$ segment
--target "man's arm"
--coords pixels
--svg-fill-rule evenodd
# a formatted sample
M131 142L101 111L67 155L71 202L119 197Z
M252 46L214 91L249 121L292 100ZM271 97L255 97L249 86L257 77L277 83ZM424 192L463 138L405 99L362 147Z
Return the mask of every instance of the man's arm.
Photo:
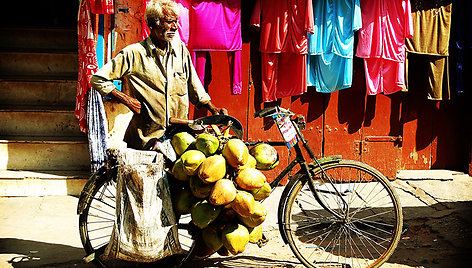
M132 111L136 114L140 114L141 107L141 103L136 99L120 91L115 88L109 94L118 100L125 105Z
M202 106L209 110L212 114L213 115L217 114L221 114L228 115L228 112L226 108L219 108L214 105L211 101L208 101L207 103Z

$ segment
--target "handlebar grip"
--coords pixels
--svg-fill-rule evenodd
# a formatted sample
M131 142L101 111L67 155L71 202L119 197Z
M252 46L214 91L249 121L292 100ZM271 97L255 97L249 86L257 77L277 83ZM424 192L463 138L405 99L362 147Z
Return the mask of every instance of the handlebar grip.
M255 113L254 114L255 119L257 117L261 117L261 118L273 113L275 112L273 111L277 111L277 106L275 106L271 107L265 108Z
M191 120L185 119L173 118L169 118L169 122L170 124L187 125L193 121Z

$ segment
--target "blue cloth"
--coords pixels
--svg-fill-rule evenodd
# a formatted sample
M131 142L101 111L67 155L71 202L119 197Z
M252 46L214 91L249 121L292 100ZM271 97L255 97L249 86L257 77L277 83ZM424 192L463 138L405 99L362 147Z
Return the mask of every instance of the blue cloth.
M307 80L308 86L315 86L318 92L329 93L344 88L350 87L352 83L352 68L354 41L354 32L358 30L362 27L362 20L359 0L313 0L314 24L314 34L308 34L308 39Z

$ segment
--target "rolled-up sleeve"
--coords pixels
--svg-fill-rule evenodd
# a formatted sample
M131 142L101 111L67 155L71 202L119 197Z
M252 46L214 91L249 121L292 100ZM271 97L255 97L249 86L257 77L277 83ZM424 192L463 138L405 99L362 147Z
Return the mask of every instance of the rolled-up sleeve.
M115 87L112 80L121 80L125 74L129 72L129 61L125 52L121 51L117 56L107 63L99 70L93 75L90 82L92 87L96 90L103 96L105 96L111 92Z

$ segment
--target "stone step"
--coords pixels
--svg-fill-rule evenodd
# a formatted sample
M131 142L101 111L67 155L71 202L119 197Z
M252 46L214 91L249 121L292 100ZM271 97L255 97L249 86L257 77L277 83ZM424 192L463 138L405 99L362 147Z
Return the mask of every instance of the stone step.
M15 50L22 49L20 50L35 49L56 49L73 51L77 51L77 29L45 28L19 27L0 27L0 38L3 42L0 42L0 50Z
M77 84L77 79L73 80L40 81L16 80L0 80L0 106L29 105L31 106L36 105L40 106L55 105L73 107L75 106L75 100Z
M76 52L58 51L51 51L47 52L37 51L0 51L0 73L4 79L7 76L36 76L38 80L42 77L77 77L78 65L78 56Z
M68 137L85 137L85 135L80 131L78 122L74 114L74 110L66 107L54 106L45 107L39 106L16 106L11 108L5 107L0 107L0 136L48 136L53 137L57 136Z
M0 170L0 196L34 196L57 195L69 195L78 196L86 183L90 176L90 172L84 171L43 171L39 172L22 170L23 171L5 170Z
M53 170L84 171L90 170L90 165L88 149L88 144L86 140L79 140L66 137L21 137L0 137L0 170L28 170L32 171Z

